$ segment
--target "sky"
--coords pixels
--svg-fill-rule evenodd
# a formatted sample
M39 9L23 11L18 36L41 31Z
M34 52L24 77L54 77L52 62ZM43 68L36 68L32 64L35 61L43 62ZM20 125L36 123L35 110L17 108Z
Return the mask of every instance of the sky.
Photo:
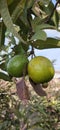
M56 0L52 0L52 1L55 5L56 1Z

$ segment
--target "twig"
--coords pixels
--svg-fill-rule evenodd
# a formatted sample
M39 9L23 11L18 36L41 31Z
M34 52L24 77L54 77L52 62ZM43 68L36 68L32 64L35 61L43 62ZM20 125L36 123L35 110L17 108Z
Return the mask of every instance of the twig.
M31 57L32 60L33 56L35 56L34 49L33 45L31 50L33 53Z

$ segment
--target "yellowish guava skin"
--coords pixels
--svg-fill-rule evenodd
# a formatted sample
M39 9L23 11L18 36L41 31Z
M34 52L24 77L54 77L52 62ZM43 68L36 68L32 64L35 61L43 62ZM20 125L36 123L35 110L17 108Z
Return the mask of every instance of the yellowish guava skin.
M52 63L48 58L41 56L37 56L35 57L31 60L30 61L28 64L28 74L31 79L36 83L43 83L48 82L53 78L55 71Z

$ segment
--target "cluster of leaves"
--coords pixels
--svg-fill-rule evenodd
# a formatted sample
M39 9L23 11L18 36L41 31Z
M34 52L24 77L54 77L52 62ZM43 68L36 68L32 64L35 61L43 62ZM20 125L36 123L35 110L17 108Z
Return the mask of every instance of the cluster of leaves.
M55 48L60 48L60 39L56 38L47 37L47 35L44 29L50 29L59 30L59 19L60 21L59 13L56 8L59 4L60 6L60 0L56 0L56 2L55 7L51 0L48 0L4 0L0 0L0 79L11 81L11 78L6 71L6 67L7 63L11 57L17 54L20 54L25 53L28 55L34 53L34 48L40 49ZM45 130L51 129L49 130L53 129L55 130L57 125L59 122L60 110L60 106L58 102L58 109L56 104L56 106L49 105L48 101L45 99L41 97L37 97L36 94L33 98L31 95L31 98L27 105L26 106L20 101L18 99L14 94L8 93L7 94L8 90L6 92L3 87L3 90L0 89L0 98L1 102L0 109L0 130L4 129L4 130L8 129L9 130L19 130L20 128L26 130L24 129L32 130L36 130L34 129L40 130L47 129ZM21 84L16 85L18 93L21 99L22 98L21 96L27 96L27 94L26 94L28 90L24 91L23 90L24 89L26 85L25 85L24 81L22 82L19 83ZM32 50L28 53L29 48L31 45ZM36 90L36 87L34 87L36 92L40 89ZM9 40L8 41L6 44L5 40ZM19 89L19 88L21 85L22 83L22 87ZM21 95L21 91L23 92L25 92ZM45 94L44 92L43 90L43 94ZM38 94L41 94L41 90L40 93ZM20 93L19 91L21 89Z
M57 101L57 99L53 100L57 102L55 103L54 103L50 100L49 102L46 97L40 97L35 94L32 94L31 97L30 101L29 101L26 106L22 101L21 103L20 99L19 101L17 95L13 93L12 92L14 91L15 87L12 83L10 84L9 82L8 84L4 82L5 90L4 92L4 87L2 90L2 86L1 84L0 95L0 130L7 130L5 129L12 130L17 130L21 129L21 130L23 129L34 130L38 129L36 130L44 130L42 129L49 130L59 130L60 128L60 96ZM10 92L11 88L13 91L11 92Z
M34 47L39 49L52 48L59 48L60 46L60 40L58 38L56 39L48 37L47 36L46 31L45 33L44 29L50 29L59 30L59 13L56 8L59 4L60 6L60 1L58 0L56 1L56 5L53 4L52 1L48 0L43 1L43 0L9 0L0 0L0 69L6 71L6 65L10 57L14 56L14 55L22 53L26 53L27 55L27 52L30 46L34 48ZM5 80L9 80L10 82L10 77L6 74L0 71L0 78L1 78ZM5 39L8 38L8 43L5 44ZM18 41L16 42L15 36L17 39L18 37Z

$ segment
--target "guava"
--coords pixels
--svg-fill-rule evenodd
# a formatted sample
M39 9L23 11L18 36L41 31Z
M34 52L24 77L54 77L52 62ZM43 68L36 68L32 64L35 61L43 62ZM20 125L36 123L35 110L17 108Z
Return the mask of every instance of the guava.
M43 56L37 56L35 57L29 61L28 66L28 71L29 79L30 77L32 81L36 83L45 83L50 81L53 77L55 72L54 67L51 61L47 58Z
M24 55L15 55L15 56L11 58L7 64L7 70L8 74L14 77L21 77L23 75L23 71L25 66L28 62L28 60L26 56Z

